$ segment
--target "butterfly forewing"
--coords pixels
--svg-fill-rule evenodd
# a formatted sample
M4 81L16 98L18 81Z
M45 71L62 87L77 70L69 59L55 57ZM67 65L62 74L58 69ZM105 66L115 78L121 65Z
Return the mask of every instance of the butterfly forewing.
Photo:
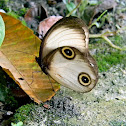
M55 49L63 46L69 46L77 48L80 52L84 53L85 49L88 48L88 30L85 24L81 19L75 17L71 17L67 18L68 17L64 18L57 22L47 33L44 38L42 43L40 57L44 58L45 56Z

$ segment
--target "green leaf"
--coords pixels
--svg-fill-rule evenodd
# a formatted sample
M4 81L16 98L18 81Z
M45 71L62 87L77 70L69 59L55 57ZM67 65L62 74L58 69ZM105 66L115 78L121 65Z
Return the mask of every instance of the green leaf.
M98 5L99 3L99 2L95 0L91 0L90 2L89 0L89 5L94 6L94 5ZM101 3L101 2L100 1L100 3Z
M70 12L75 8L76 8L76 5L72 2L68 3L66 5L67 10ZM73 16L75 16L76 10L75 10L72 15Z
M84 11L88 4L88 0L83 0L79 8L79 11L82 15Z
M5 36L5 25L3 20L0 14L0 46L1 46Z

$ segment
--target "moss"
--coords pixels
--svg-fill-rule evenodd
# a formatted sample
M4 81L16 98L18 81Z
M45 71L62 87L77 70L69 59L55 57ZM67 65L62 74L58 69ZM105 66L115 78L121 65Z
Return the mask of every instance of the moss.
M96 59L98 66L100 72L104 72L111 68L114 65L121 64L125 64L126 60L126 51L120 51L108 45L108 43L107 43L102 39L91 39L90 43L92 44L89 45L90 49L96 49L96 54L94 56L95 60ZM122 37L119 35L117 35L113 37L112 36L111 40L113 43L119 46L123 45L124 43Z
M126 42L123 42L123 37L125 37L120 35L116 35L110 38L110 40L115 44L119 46L121 46Z
M27 104L20 107L20 108L16 110L16 113L13 118L12 122L17 123L21 121L24 122L28 117L30 113L33 109L33 104Z
M107 54L104 54L98 53L96 57L95 55L96 62L97 60L98 67L100 72L105 71L106 71L112 67L113 65L122 64L120 63L125 63L126 61L126 54L124 53L125 54L121 53L122 52L117 50L112 52L111 52Z
M19 121L21 122L16 123L18 124L11 123L11 126L23 126L23 122Z
M115 120L113 121L112 121L108 124L111 126L126 126L126 122L121 121L119 120L120 121Z

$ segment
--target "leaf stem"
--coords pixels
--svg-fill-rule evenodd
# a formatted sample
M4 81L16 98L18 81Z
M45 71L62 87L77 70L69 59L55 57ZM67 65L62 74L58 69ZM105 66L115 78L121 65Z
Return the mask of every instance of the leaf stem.
M90 29L94 24L95 26L96 22L100 20L102 17L107 11L106 9L96 20L96 21L95 21L87 28Z
M109 40L107 36L102 36L103 39L107 41L110 46L119 50L123 50L124 49L120 47L113 44L110 39Z
M112 43L111 40L107 36L109 35L108 32L105 33L104 34L89 34L89 38L102 38L107 41L106 42L108 42L109 45L110 45L111 47L118 49L118 50L126 50L126 47L121 48L121 47L117 46ZM110 32L110 33L113 33L113 32ZM107 34L106 33L107 33ZM111 36L112 36L112 35Z

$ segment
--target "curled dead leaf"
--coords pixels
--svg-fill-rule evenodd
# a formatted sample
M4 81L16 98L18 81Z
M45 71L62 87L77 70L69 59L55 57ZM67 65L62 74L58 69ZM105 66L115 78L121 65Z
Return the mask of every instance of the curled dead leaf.
M24 19L25 19L26 22L36 19L39 19L37 20L41 21L46 18L47 18L47 13L43 6L41 5L36 5L36 6L29 9L25 15Z
M26 22L28 27L32 29L36 32L37 32L37 29L39 22L46 18L47 18L47 12L43 6L41 5L36 5L36 4L28 10L24 17L24 18Z

